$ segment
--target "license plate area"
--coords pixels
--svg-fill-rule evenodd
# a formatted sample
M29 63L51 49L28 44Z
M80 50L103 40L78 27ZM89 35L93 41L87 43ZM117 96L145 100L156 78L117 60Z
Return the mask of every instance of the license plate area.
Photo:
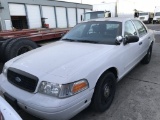
M20 108L17 103L17 100L11 96L7 93L5 93L3 94L5 99L15 110L19 110Z

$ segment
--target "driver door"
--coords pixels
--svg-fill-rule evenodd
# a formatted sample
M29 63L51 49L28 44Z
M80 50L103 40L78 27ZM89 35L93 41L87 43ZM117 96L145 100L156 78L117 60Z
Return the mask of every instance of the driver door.
M140 48L139 46L139 42L133 42L135 43L130 43L122 46L123 51L122 53L123 61L120 62L123 64L123 74L125 74L130 70L139 62L139 58L140 54L139 52ZM138 35L137 31L134 26L132 22L132 21L129 20L125 22L124 27L124 32L123 36Z

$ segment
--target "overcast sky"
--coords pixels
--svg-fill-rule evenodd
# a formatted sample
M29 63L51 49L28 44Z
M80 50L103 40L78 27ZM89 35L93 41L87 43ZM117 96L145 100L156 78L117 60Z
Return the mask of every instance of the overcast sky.
M135 2L136 4L136 8L142 11L154 11L155 6L160 6L160 0L129 0ZM107 3L108 2L113 2L117 0L62 0L60 1L65 1L72 2L81 3L81 2L85 4L98 4L103 2L103 1Z

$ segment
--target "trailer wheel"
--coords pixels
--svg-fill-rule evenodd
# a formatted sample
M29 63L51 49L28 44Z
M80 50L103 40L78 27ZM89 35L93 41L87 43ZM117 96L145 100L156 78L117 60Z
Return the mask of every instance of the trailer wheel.
M6 40L1 44L0 51L0 62L5 62L5 50L7 46L13 39L14 38L10 38Z
M6 57L5 61L7 61L13 58L29 51L34 49L38 47L36 43L26 38L17 38L19 39L15 39L8 44L5 51L5 57L6 55L5 59Z

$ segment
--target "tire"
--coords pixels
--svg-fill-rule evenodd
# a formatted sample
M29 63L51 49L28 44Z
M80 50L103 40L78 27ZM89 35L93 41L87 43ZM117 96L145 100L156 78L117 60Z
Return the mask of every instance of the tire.
M0 47L0 62L5 62L5 50L7 46L13 39L14 38L10 38L6 40L5 40Z
M107 71L109 72L106 72L106 74L102 75L100 79L98 81L95 88L94 94L92 98L91 107L94 111L99 112L103 112L107 110L111 105L115 95L116 87L116 79L115 75L111 72Z
M145 56L142 60L141 63L144 64L149 64L151 59L152 53L152 45L151 45L148 50L147 54Z
M26 38L17 38L19 39L15 39L10 42L7 46L5 50L5 55L6 57L5 62L11 59L24 53L34 49L38 47L36 43Z
M156 21L153 21L153 24L157 24Z

